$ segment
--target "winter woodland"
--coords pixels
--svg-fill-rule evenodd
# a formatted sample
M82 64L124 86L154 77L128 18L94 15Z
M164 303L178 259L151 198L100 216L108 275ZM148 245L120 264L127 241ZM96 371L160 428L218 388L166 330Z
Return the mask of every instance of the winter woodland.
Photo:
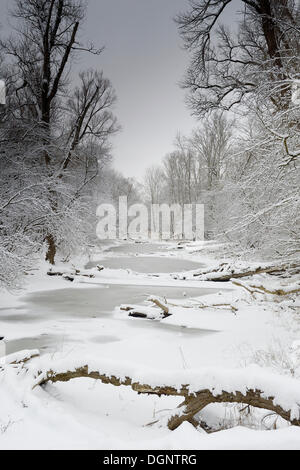
M0 448L183 448L300 448L300 236L300 4L298 0L240 0L232 28L222 20L231 0L190 0L173 19L189 62L179 85L184 90L189 111L198 121L188 134L179 131L159 164L146 165L143 180L123 175L114 164L114 139L125 125L116 112L118 91L100 65L104 47L81 39L89 4L80 0L12 0L9 13L10 34L0 31L0 209L0 337L4 337L7 349L0 363ZM205 240L163 240L151 243L145 239L99 240L96 234L98 206L107 203L117 207L120 196L126 196L129 205L142 204L149 208L156 204L205 204ZM78 74L76 64L91 55L99 57L100 69L84 68ZM25 429L32 429L31 436L24 436Z

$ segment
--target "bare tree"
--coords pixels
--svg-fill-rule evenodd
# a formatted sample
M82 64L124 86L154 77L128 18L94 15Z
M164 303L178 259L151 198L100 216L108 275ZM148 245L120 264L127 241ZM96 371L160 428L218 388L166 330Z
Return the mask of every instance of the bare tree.
M260 93L260 99L270 99L275 108L282 109L287 107L291 98L291 90L293 79L299 77L299 64L300 30L299 24L300 12L298 3L293 0L242 0L243 10L241 16L240 28L237 34L233 32L220 23L226 8L233 0L190 0L190 10L186 13L177 16L177 22L186 47L192 54L191 61L184 84L191 92L190 103L196 115L202 115L212 109L221 108L227 110L238 104L248 102L259 89Z
M67 143L69 146L69 151L67 156L62 165L62 172L66 170L74 155L78 147L89 140L96 140L100 146L106 145L109 137L119 130L116 118L112 112L112 108L116 100L116 95L109 80L104 78L102 72L91 70L80 73L80 87L76 88L73 94L67 101L67 111L70 115L70 121L68 127L70 128Z
M102 49L96 50L93 45L83 46L78 39L79 30L85 16L85 7L82 1L74 0L16 0L12 15L16 21L17 31L10 39L3 43L4 49L14 65L14 95L11 99L14 103L14 119L21 123L21 127L34 128L34 138L30 150L36 157L39 151L40 173L48 176L49 182L43 187L48 199L49 214L42 230L48 245L46 260L54 264L58 240L54 232L59 226L56 222L62 212L62 205L66 204L69 209L86 187L97 176L97 157L88 156L88 151L83 157L83 149L88 150L88 141L93 139L104 148L108 141L109 136L117 130L116 119L110 110L116 98L110 83L100 72L87 71L80 76L81 85L68 100L68 74L74 55L80 51L87 51L99 55ZM75 171L77 175L80 168L82 173L82 178L70 176L70 171ZM65 181L69 187L62 187ZM40 159L44 159L44 167Z
M84 7L81 1L71 0L16 0L12 15L17 22L17 33L4 44L5 51L13 59L19 78L19 84L16 88L16 93L19 103L18 107L20 118L26 117L36 122L43 149L42 153L49 176L52 176L57 157L53 143L53 123L57 116L59 109L57 96L59 92L63 92L67 83L67 67L76 49L83 49L77 39L79 27L84 18ZM49 232L45 235L49 246L46 258L53 265L56 253L55 238L53 233ZM54 213L57 208L57 196L53 186L46 185L46 189Z
M190 0L190 10L178 16L177 23L186 47L192 55L184 86L190 90L189 102L196 116L203 116L214 110L230 110L239 112L244 117L237 127L238 145L225 159L226 165L222 157L215 160L217 139L211 138L206 139L202 134L193 141L207 166L209 187L215 186L215 181L221 178L222 182L215 197L214 206L220 206L218 230L225 234L225 239L237 244L237 251L253 255L258 253L271 256L296 256L299 249L298 232L299 193L296 182L299 177L299 103L297 98L299 78L300 24L300 6L297 0L242 0L239 27L231 31L222 24L225 10L233 0ZM214 132L206 132L207 136L213 136Z
M157 204L161 203L161 199L164 191L165 178L162 169L158 166L153 165L147 169L145 174L144 181L144 186L146 195L146 199L149 200L150 204Z
M95 209L92 199L94 188L99 182L99 169L110 157L110 136L119 129L112 111L115 100L115 93L110 83L101 72L90 71L80 74L80 85L71 93L68 78L73 56L81 51L99 54L102 50L96 50L92 44L86 47L80 44L78 35L85 13L85 4L76 0L16 0L12 13L16 21L16 31L8 40L1 43L8 62L6 77L7 81L7 104L5 108L5 120L0 130L1 181L0 200L0 236L6 249L6 256L14 260L18 259L18 253L29 261L29 253L40 250L45 239L48 244L46 258L51 264L55 262L57 248L70 250L83 243L92 227L93 218L89 214ZM13 244L13 233L18 236Z
M226 167L228 157L230 153L230 148L233 126L232 120L228 120L223 113L214 113L210 118L203 122L202 126L198 127L192 134L190 141L191 146L196 154L199 167L206 175L206 189L211 190L220 183Z
M8 54L12 56L20 73L21 87L27 90L35 106L34 113L45 127L50 125L54 110L54 104L58 93L66 84L67 67L76 50L87 50L99 54L102 50L95 50L92 46L85 48L79 43L77 38L80 26L84 19L85 10L82 2L77 0L15 0L15 7L12 11L12 15L17 21L17 33L4 44ZM46 154L46 163L50 164L50 156Z

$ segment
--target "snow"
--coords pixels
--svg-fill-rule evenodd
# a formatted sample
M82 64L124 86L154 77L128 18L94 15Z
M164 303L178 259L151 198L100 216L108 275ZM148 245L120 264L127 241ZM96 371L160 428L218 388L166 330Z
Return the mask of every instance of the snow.
M166 449L171 450L180 449L299 449L300 430L295 427L285 427L278 430L266 431L248 429L241 426L211 434L197 431L186 422L173 432L161 427L144 427L145 423L153 421L153 417L159 418L163 409L176 407L180 400L176 398L138 396L126 387L118 388L82 379L78 379L56 386L49 385L45 391L37 387L33 393L29 392L24 393L24 388L20 389L20 377L7 373L5 387L1 378L0 399L5 411L1 416L1 426L8 425L7 430L0 435L0 449L64 449Z
M129 375L135 380L150 384L168 384L178 388L187 383L191 392L207 387L218 393L222 390L232 391L255 387L272 396L285 409L292 409L294 417L299 416L299 351L300 329L297 296L288 296L275 302L262 296L256 299L244 290L229 283L202 282L187 273L187 279L175 279L167 273L162 273L157 277L143 273L109 269L95 272L95 279L82 278L69 282L60 277L47 277L48 266L41 263L28 279L26 289L16 295L1 293L0 320L0 335L5 336L8 348L12 348L9 363L21 357L20 349L40 349L41 357L32 359L24 365L9 366L6 360L0 375L0 449L32 448L115 449L263 449L300 449L300 430L282 421L278 429L266 430L262 420L269 412L252 413L253 419L251 427L239 426L229 429L231 420L224 416L224 407L220 406L204 411L216 423L224 419L227 423L219 433L207 434L185 423L172 433L166 427L144 426L164 416L165 410L175 409L183 398L173 397L139 396L128 387L115 387L87 379L78 379L65 383L49 384L44 388L31 389L38 371L71 369L87 363L90 369L121 376ZM206 255L204 243L190 243L180 251L173 244L164 244L164 250L152 248L155 257L187 259L206 264L208 268L220 264ZM137 311L152 312L156 320L128 318L128 312L119 309L122 304L133 306ZM163 319L157 314L161 310L148 301L150 297L161 299L169 307L171 316ZM294 377L281 361L279 343L292 364ZM68 267L84 270L87 259L78 260ZM278 288L279 281L264 277L265 285ZM149 245L137 245L139 253L144 257L143 248L151 256ZM227 307L208 307L213 304L235 306L234 311ZM261 354L264 359L260 367L254 363ZM128 257L129 245L124 243L124 251ZM287 287L298 282L285 280ZM67 270L65 265L58 265L57 269ZM116 250L114 257L120 256L120 251Z
M23 350L13 354L7 355L1 359L0 360L0 364L2 363L3 365L8 364L18 363L25 360L25 361L30 359L35 356L39 356L39 350Z

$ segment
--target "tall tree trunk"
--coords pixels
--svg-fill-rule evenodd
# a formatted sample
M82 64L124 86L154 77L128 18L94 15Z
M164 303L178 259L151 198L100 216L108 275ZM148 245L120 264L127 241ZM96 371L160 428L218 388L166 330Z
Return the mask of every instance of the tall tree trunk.
M54 238L50 233L49 235L47 235L46 239L48 246L47 252L46 255L46 261L49 261L50 264L55 265L56 246L56 244Z

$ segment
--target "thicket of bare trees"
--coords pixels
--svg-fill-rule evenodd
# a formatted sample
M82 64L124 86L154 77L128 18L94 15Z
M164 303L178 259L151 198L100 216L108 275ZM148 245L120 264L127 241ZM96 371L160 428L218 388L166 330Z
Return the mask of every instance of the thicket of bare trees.
M96 200L92 197L100 180L103 167L109 159L110 147L110 137L119 129L112 110L116 97L110 81L105 78L102 71L90 70L81 73L78 86L72 91L70 76L72 63L77 54L90 53L99 55L102 51L91 44L87 46L80 43L79 34L85 15L85 4L76 0L15 0L11 14L16 28L10 38L1 41L1 77L6 79L7 93L7 104L2 109L0 124L0 263L1 267L0 284L15 287L18 276L30 267L34 252L46 248L46 259L53 264L59 249L62 254L84 244L92 232L91 225L95 224Z
M228 120L222 112L215 112L188 136L177 135L174 144L175 150L164 157L161 165L150 167L146 172L144 184L147 201L152 204L161 204L165 202L172 204L183 204L203 203L206 207L206 232L209 237L217 234L223 215L224 209L220 195L224 187L231 163L231 156L234 148L233 131L234 124L232 120Z
M173 152L165 156L161 166L149 168L146 175L145 188L147 201L153 203L204 203L206 207L206 232L230 242L231 250L238 254L297 257L299 253L300 66L300 6L297 0L240 0L240 25L230 29L222 24L224 12L232 0L190 0L189 10L177 17L178 28L191 59L183 85L188 91L188 100L193 113L200 119L198 128L188 136L177 135ZM34 253L46 249L46 260L53 264L59 252L66 256L88 241L94 232L96 207L100 197L115 204L120 194L128 196L129 204L139 200L139 188L134 180L125 178L110 168L110 138L119 129L113 110L116 97L112 86L102 71L86 70L80 74L77 87L72 88L71 78L72 64L78 54L101 54L102 50L79 42L80 31L85 15L85 4L80 0L13 0L11 15L15 28L11 36L0 41L0 77L6 81L7 101L5 106L0 106L0 266L0 285L15 286L19 279L31 266Z
M300 6L297 0L242 0L240 6L240 22L237 30L222 25L223 14L231 0L190 0L189 10L177 17L179 31L190 54L191 60L183 85L189 91L188 100L193 113L200 118L201 124L190 139L184 139L189 144L182 146L165 159L162 179L172 199L194 200L205 203L209 221L206 228L230 242L231 251L241 255L295 258L299 255L299 217L300 101ZM194 170L191 187L184 182L191 177L190 162ZM176 181L176 175L181 175L179 187ZM234 129L230 120L233 115L235 120ZM187 194L183 186L190 189Z
M190 0L190 8L187 13L179 15L177 19L179 30L186 48L191 54L191 61L184 84L190 91L190 102L196 114L204 114L214 108L227 110L244 103L247 109L250 101L252 105L258 104L260 100L270 100L275 111L289 107L293 81L299 74L299 2L295 0L241 0L240 26L237 32L222 24L223 14L232 0Z

